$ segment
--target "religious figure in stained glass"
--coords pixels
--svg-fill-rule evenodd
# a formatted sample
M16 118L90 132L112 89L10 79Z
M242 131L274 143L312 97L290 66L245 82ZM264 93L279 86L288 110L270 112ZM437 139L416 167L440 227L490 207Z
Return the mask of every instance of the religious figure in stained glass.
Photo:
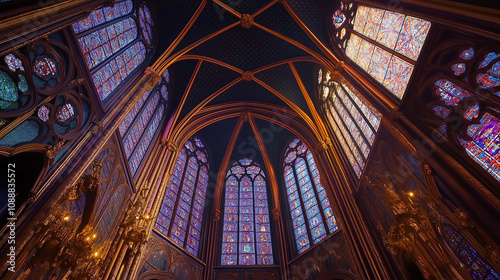
M270 265L274 264L273 257L269 212L265 175L259 164L250 159L244 158L234 163L228 172L226 176L224 203L223 233L221 249L221 265Z
M287 198L294 232L294 237L298 253L302 253L308 249L313 245L324 239L331 234L339 229L332 211L331 205L325 190L322 185L320 175L313 156L310 150L301 140L297 138L288 145L283 164Z
M90 72L99 97L101 101L105 101L111 94L129 75L134 70L144 61L152 41L152 33L153 21L148 8L143 4L139 9L139 21L141 25L140 33L137 26L136 12L133 12L134 9L132 0L127 0L115 4L113 7L106 7L94 11L85 19L73 24L73 29L76 35L84 59Z
M360 177L372 147L378 129L380 124L380 117L377 111L370 106L360 95L355 93L348 85L332 80L329 71L320 70L321 75L325 72L324 77L318 78L320 90L323 95L324 106L328 120L339 142L358 178Z
M347 33L347 42L337 44L349 58L397 97L402 99L413 70L431 26L429 21L386 10L359 5L354 9L352 3L346 6L342 3L340 9L334 12L332 17L337 41L342 41ZM353 10L357 10L353 20L345 19Z
M198 255L199 248L201 239L203 218L208 181L209 167L207 153L200 139L193 137L183 145L178 156L173 172L172 177L167 188L155 226L156 230L176 244L184 248L194 256Z

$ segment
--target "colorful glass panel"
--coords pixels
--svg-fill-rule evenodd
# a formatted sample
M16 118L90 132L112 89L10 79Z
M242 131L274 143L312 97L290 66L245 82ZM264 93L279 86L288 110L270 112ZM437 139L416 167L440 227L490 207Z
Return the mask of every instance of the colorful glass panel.
M259 165L250 159L244 158L234 163L226 178L225 189L225 198L223 232L221 260L221 265L272 265L273 261L272 244L270 230L270 224L266 182L264 178L265 176Z
M337 10L333 15L332 17L333 23L336 28L339 28L344 22L346 18L344 14L339 10Z
M92 74L92 78L100 99L102 101L106 100L109 96L120 84L144 59L146 54L146 50L144 44L141 42L137 42L127 49L121 54L104 65L98 70Z
M127 115L125 119L122 122L119 127L120 135L121 136L123 137L128 128L133 121L135 117L142 107L144 103L149 97L152 90L147 90L143 95L137 102L132 109Z
M451 250L463 265L463 267L469 271L472 278L477 280L482 279L500 279L500 274L492 268L488 261L484 258L475 250L467 239L453 227L447 223L442 222L442 226L445 240Z
M67 103L62 106L59 107L57 112L56 114L56 118L58 122L63 124L68 122L71 118L72 119L75 114L73 106L71 104Z
M14 55L12 54L7 54L4 59L10 70L14 72L18 69L24 71L24 69L22 61Z
M57 67L56 63L52 58L48 57L43 57L45 58L40 58L35 60L33 64L33 70L35 74L39 77L43 79L45 79L50 76L57 76Z
M327 115L335 133L357 176L360 177L372 145L375 139L376 133L380 124L380 117L375 113L374 109L369 108L358 96L347 87L334 82L331 95L327 100L328 108Z
M320 175L311 152L305 144L297 145L300 140L296 139L289 144L284 158L289 158L289 154L294 154L293 160L289 161L284 160L284 177L289 208L298 253L301 253L310 248L311 244L315 244L324 239L329 234L335 232L338 228L336 221L333 215L328 197L321 183Z
M383 45L394 51L406 56L416 62L431 26L430 22L402 14L363 6L359 6L355 17L354 26L354 30L360 35L352 34L347 42L347 46L345 50L345 54L363 69L395 95L401 99L404 94L413 70L413 63L408 62L399 58L389 51L380 46ZM375 44L364 39L369 38L375 41Z
M13 104L19 99L18 90L14 82L6 72L0 71L0 109L4 110L8 108Z
M197 256L201 239L203 217L208 181L209 165L196 157L202 152L204 158L207 158L206 150L200 140L196 138L192 138L185 143L180 152L170 181L166 191L160 211L156 223L155 228L166 236L173 242L184 248L193 255ZM201 143L196 147L192 146L193 141ZM187 148L188 144L193 150Z
M160 106L148 127L144 133L141 140L134 153L128 162L132 174L134 177L149 147L154 136L158 130L160 124L163 117L164 109L164 105L160 105Z
M86 18L77 22L72 25L75 34L77 34L115 19L125 15L131 12L133 7L133 3L131 0L127 0L122 2L117 3L112 7L107 7L96 10L90 13L90 15Z
M142 111L140 116L129 131L123 141L123 145L127 158L130 158L133 150L139 141L140 137L142 136L143 132L152 116L158 104L159 100L159 94L156 92L152 98L151 98L143 111Z
M39 109L37 114L41 121L46 122L49 120L50 110L44 105L42 105Z
M102 215L98 225L96 228L97 244L102 244L106 240L112 229L114 225L115 221L119 214L121 209L123 209L122 205L124 204L125 200L125 192L124 188L120 188L119 190L115 192L113 196L106 209Z
M473 57L475 53L473 48L471 46L469 49L463 50L459 56L461 59L468 60L472 59L472 57Z

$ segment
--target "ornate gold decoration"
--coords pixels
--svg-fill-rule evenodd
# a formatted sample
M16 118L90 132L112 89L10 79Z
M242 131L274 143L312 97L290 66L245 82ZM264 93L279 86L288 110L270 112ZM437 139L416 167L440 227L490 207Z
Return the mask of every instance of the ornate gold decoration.
M253 19L251 15L247 14L243 14L241 18L241 24L243 28L250 28L253 24Z
M250 71L245 71L244 73L243 71L242 78L245 81L251 81L253 78L253 73Z
M148 198L147 194L148 188L143 188L140 192L138 197L135 203L130 203L130 206L125 215L124 221L119 226L125 228L125 232L123 236L124 241L128 243L130 247L133 247L134 245L139 246L146 243L148 239L149 235L147 230L150 222L155 220L156 217L153 217L146 213L145 212ZM146 186L148 183L146 181Z
M61 151L63 146L65 145L66 141L64 140L57 142L55 145L51 146L46 150L46 154L49 159L53 161L53 160L57 154Z
M90 129L92 134L95 135L102 131L103 127L103 123L100 121L95 121Z
M145 70L146 77L147 81L146 82L145 89L146 91L151 89L155 86L160 82L161 76L151 67L147 67Z
M467 214L468 213L466 213L460 209L456 209L454 213L454 214L457 218L457 220L460 224L463 227L470 228L474 227L474 225Z
M168 150L174 152L176 152L178 148L176 144L171 140L167 140L169 141L166 141L166 145Z
M275 208L272 210L273 220L279 220L281 216L281 213L279 209L277 208Z
M215 209L213 212L213 220L215 221L219 221L220 219L220 215L221 211L219 209Z
M244 122L248 122L250 119L250 113L248 111L244 111L244 113L243 111L241 117Z
M329 149L332 145L331 139L330 138L326 138L323 140L318 142L318 143L316 147L317 152L324 152Z

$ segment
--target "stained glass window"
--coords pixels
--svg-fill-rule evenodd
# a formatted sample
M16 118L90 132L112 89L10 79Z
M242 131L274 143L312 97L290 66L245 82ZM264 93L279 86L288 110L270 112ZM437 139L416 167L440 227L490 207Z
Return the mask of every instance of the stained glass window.
M359 5L353 20L346 20L346 15L351 14L352 4L348 6L342 4L342 8L334 12L332 17L335 30L340 30L335 36L342 41L347 31L351 35L345 44L339 44L349 58L401 100L403 96L414 67L431 26L430 22L425 20L395 12Z
M167 88L169 85L164 76L154 88L145 92L127 115L118 128L122 140L123 146L128 162L132 176L135 176L146 153L156 133L159 129L162 120L167 106L168 95L168 91L163 92L163 88Z
M445 241L458 260L462 263L464 268L469 271L470 274L473 279L500 279L500 274L492 268L488 261L479 254L461 233L457 231L454 227L447 223L441 223Z
M113 226L125 202L125 198L126 192L124 188L122 187L114 193L112 198L108 206L102 215L98 225L96 228L97 236L97 243L102 244L106 240L108 236L111 232L114 227Z
M495 79L500 76L499 72L500 62L498 62L500 55L493 52L475 58L476 54L474 48L470 47L462 50L458 56L460 61L451 65L451 72L461 80L453 82L448 79L439 79L434 82L434 91L436 95L442 103L442 105L432 105L431 108L436 115L444 119L450 117L451 112L460 112L460 117L466 120L474 123L467 126L466 137L459 135L457 137L459 142L469 156L491 174L496 180L500 181L500 119L497 111L493 108L478 104L472 100L479 100L474 97L477 91L500 85L495 85ZM474 58L481 62L477 68L482 70L476 74L476 82L480 89L468 88L469 91L458 85L462 81L466 82L465 86L468 86L468 81L464 78L466 72L472 72L467 70L466 63L470 65L475 65L468 63ZM446 124L437 130L447 137ZM459 110L453 109L465 104L468 107ZM492 94L491 98L496 98Z
M139 8L139 21L141 24L141 32L138 31L137 22L137 11L133 13L134 7L132 0L127 0L118 3L111 7L102 8L94 11L85 19L73 24L73 29L75 33L84 59L90 72L99 97L101 101L105 101L111 94L129 75L135 68L143 62L149 49L146 47L151 45L153 20L148 8L144 5Z
M0 109L5 110L3 109L8 109L12 105L16 104L19 98L18 92L18 88L17 88L15 83L14 82L6 72L0 71Z
M193 145L193 142L202 143L198 138L193 137L184 144L179 153L173 172L172 177L166 190L160 211L155 225L155 229L176 244L184 248L194 256L197 256L201 240L203 216L208 182L209 166L208 162L198 159L197 152L202 153L207 159L207 153L203 146ZM193 150L188 149L193 146Z
M244 158L234 163L226 175L225 192L225 202L224 211L221 261L221 265L273 265L273 255L268 203L266 182L264 172L258 164L250 159Z
M380 117L377 111L374 109L348 86L344 84L332 80L328 71L323 70L322 73L326 71L325 76L319 86L324 98L327 117L339 142L358 178L360 177L372 147L380 122Z
M324 239L327 235L339 230L326 192L322 185L319 172L313 156L310 150L301 140L297 138L290 143L285 154L284 165L284 176L289 209L294 232L294 237L296 244L298 253L302 253L313 245Z

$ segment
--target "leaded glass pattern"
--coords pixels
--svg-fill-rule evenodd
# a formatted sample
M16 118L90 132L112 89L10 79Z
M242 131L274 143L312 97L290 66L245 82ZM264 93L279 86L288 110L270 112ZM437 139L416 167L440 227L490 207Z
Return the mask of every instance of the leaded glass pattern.
M335 29L341 29L342 39L346 32L346 28L351 31L344 53L354 62L397 97L402 100L417 60L431 26L430 22L425 20L395 12L359 5L351 27L343 25L344 10L337 10L333 16Z
M94 11L85 19L73 24L73 28L84 59L90 72L100 100L105 101L113 92L144 60L149 49L146 47L151 45L153 21L148 8L144 5L140 7L139 15L137 9L134 13L134 6L132 0L127 0L118 3L111 7L106 7ZM141 24L140 32L136 22Z
M443 232L443 236L447 244L458 260L462 263L463 267L468 271L473 279L500 279L500 274L490 265L488 261L484 258L479 253L464 236L448 223L442 222L441 224Z
M115 192L108 206L102 215L98 225L96 228L97 236L97 243L102 244L106 239L111 232L114 224L125 201L125 197L126 193L123 187Z
M122 122L119 127L120 135L121 136L123 137L125 133L142 107L145 102L149 97L152 90L147 90L139 100L134 106L131 111L127 114L126 118Z
M327 94L323 95L327 117L338 140L343 150L357 177L360 178L373 144L377 132L380 125L380 117L378 112L374 109L347 85L331 80L327 72L321 84L319 85L322 93L326 90Z
M310 150L301 140L297 138L290 143L285 154L284 167L284 175L287 198L294 233L294 237L298 253L302 253L315 244L326 238L326 236L338 230L338 226L336 221L326 191L322 185L319 172L313 156Z
M228 172L226 178L224 200L224 214L222 234L221 259L221 265L273 265L273 251L272 247L267 190L264 172L258 164L250 159L244 158L234 163Z
M155 229L174 243L184 248L194 256L197 256L201 239L203 216L208 182L209 164L198 159L196 154L199 152L203 153L205 158L208 158L205 148L192 144L202 141L195 137L191 137L183 146L178 156L172 175L171 179L165 193L161 208L155 225ZM194 148L191 150L187 147Z

